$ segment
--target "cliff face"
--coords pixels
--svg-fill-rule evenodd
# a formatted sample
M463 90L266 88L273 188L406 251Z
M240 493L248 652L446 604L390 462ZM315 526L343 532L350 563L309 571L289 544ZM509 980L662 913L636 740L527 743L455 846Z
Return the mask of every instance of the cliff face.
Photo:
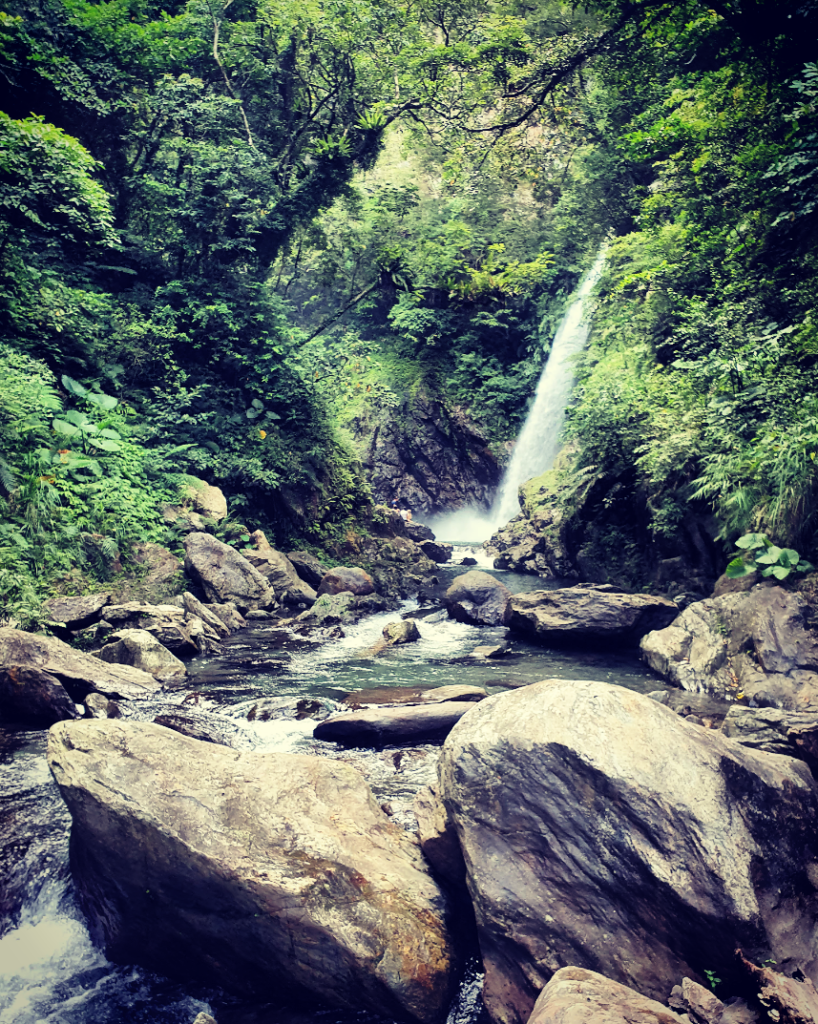
M485 434L458 408L449 409L439 400L421 391L409 397L397 409L383 410L368 418L357 418L347 425L358 447L365 475L372 488L373 498L387 503L397 496L403 505L420 514L433 515L467 505L489 506L503 469L489 448Z

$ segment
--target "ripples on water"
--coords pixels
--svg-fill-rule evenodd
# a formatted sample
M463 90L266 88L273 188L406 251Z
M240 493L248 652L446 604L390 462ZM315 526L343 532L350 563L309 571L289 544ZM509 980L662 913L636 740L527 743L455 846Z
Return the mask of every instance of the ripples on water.
M466 625L408 602L399 611L374 615L343 629L344 635L323 642L258 623L225 642L222 656L194 661L186 688L127 705L129 716L151 721L159 709L192 707L224 718L246 730L247 746L261 752L287 751L316 754L351 763L363 771L378 801L389 805L394 820L409 830L416 827L411 807L416 790L434 779L439 747L428 744L375 751L346 748L312 739L315 720L290 717L246 721L247 712L261 699L314 697L331 705L353 692L356 702L366 704L366 691L375 687L432 687L456 683L483 686L492 694L550 677L607 680L645 693L664 686L631 655L550 650L513 637L508 655L492 661L471 656L475 647L504 643L506 630ZM113 966L92 943L75 902L67 866L69 816L45 763L45 733L0 732L0 876L3 919L0 926L0 1024L190 1024L201 1010L212 1012L220 1024L376 1024L373 1015L326 1011L294 1012L271 1006L249 1008L212 994L194 992L136 968ZM476 1024L481 1012L479 971L471 965L447 1024ZM381 638L383 626L404 614L416 617L422 639L372 655L371 648ZM542 580L501 574L514 590L543 586ZM443 582L464 569L441 570Z

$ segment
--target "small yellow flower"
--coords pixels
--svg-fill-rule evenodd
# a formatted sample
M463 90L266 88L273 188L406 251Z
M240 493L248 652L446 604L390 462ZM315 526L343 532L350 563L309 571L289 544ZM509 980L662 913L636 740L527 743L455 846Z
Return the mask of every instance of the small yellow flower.
M259 434L261 438L262 439L266 438L267 434L266 430L260 429L259 430Z

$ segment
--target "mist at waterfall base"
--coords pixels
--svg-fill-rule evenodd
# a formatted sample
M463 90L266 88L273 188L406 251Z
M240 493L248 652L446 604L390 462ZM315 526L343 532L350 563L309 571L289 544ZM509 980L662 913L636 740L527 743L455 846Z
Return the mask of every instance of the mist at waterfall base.
M440 541L451 543L482 543L520 512L518 490L523 483L541 474L552 466L560 448L560 435L575 376L572 358L584 348L590 331L590 320L586 315L586 300L601 274L605 258L603 249L573 295L563 318L554 336L550 353L537 387L532 405L490 510L468 507L429 520L428 524Z

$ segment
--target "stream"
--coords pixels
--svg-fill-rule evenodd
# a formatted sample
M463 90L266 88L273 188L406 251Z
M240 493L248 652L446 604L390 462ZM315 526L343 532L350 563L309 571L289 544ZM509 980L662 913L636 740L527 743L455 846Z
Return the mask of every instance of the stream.
M219 655L192 661L184 687L122 707L128 717L148 721L170 709L205 711L239 733L244 747L262 752L292 751L342 759L361 768L380 803L387 804L395 822L413 829L412 800L416 791L435 778L438 747L430 744L379 750L350 749L312 739L316 719L299 715L298 702L307 699L324 714L350 694L356 704L385 700L400 687L426 688L454 683L484 686L490 695L550 677L602 680L645 693L667 689L633 654L549 649L508 634L504 628L478 627L455 622L434 606L420 607L410 600L398 611L374 615L333 634L301 634L257 621L227 639ZM214 1014L219 1024L366 1024L377 1019L370 1014L332 1010L290 1011L278 1006L248 1006L217 992L196 991L134 967L112 965L92 943L76 905L68 865L69 816L45 761L46 732L0 728L0 874L5 883L0 898L0 1024L108 1024L123 1021L133 1024L190 1024L201 1010ZM481 1016L480 977L474 967L467 971L447 1024L473 1024ZM417 618L421 641L391 648L373 658L367 651L380 637L383 626L403 615ZM512 592L559 586L559 582L495 571ZM472 656L475 647L509 642L509 652L495 660ZM450 565L439 570L441 588L465 569Z

